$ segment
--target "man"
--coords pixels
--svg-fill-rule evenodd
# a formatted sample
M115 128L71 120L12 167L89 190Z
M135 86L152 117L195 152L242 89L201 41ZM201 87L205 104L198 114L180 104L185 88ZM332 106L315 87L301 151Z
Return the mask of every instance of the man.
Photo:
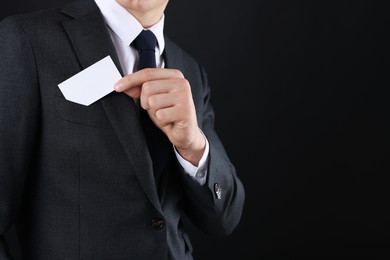
M79 0L59 10L52 10L6 18L0 23L0 142L0 259L11 259L3 235L15 223L24 259L108 259L192 259L192 247L189 237L183 229L182 218L184 213L194 225L207 234L215 236L225 236L231 233L239 223L244 202L244 189L213 127L214 117L206 74L199 64L163 34L164 12L169 0ZM114 91L88 106L75 103L65 99L58 85L62 82L109 55L123 76L113 87ZM156 68L140 66L142 51L137 51L134 41L146 31L157 43L155 48ZM160 137L151 140L141 118L151 120ZM165 139L168 146L151 147ZM160 165L154 154L164 157Z

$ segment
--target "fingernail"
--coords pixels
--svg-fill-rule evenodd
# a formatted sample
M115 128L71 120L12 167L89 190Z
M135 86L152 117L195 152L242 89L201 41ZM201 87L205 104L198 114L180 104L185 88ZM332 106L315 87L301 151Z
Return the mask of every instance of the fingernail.
M117 82L114 86L115 91L120 92L122 90L123 86L123 85L121 82Z

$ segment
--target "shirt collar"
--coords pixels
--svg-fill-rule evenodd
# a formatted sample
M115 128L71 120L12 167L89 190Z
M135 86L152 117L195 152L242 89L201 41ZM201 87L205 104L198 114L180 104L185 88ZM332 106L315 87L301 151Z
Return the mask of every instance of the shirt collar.
M114 0L95 0L104 18L106 23L112 30L125 44L129 46L132 42L139 34L142 30L147 29L153 32L157 39L160 56L163 52L165 47L165 42L163 34L163 31L165 15L163 14L160 20L150 28L143 28L142 26L135 17L118 3Z

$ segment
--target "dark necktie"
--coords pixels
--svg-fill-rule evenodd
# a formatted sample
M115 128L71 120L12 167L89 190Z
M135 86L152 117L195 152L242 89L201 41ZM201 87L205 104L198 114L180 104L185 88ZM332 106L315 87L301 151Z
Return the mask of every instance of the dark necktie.
M161 174L169 158L170 150L170 142L166 136L159 128L154 125L146 111L140 107L140 120L143 128L147 143L150 155L152 159L153 165L153 169L156 182L158 184ZM138 50L139 55L138 70L146 68L156 68L155 49L157 45L157 40L155 36L151 31L147 30L143 30L132 43L133 47Z

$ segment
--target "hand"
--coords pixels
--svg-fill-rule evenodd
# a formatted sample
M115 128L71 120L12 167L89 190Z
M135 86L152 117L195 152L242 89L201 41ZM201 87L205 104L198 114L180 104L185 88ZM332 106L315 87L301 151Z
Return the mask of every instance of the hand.
M171 69L155 69L148 68L128 75L124 77L115 84L115 91L122 92L133 98L139 98L141 107L147 111L154 124L164 132L183 158L197 166L204 152L205 146L205 139L198 126L197 121L195 108L192 97L190 85L179 70Z

